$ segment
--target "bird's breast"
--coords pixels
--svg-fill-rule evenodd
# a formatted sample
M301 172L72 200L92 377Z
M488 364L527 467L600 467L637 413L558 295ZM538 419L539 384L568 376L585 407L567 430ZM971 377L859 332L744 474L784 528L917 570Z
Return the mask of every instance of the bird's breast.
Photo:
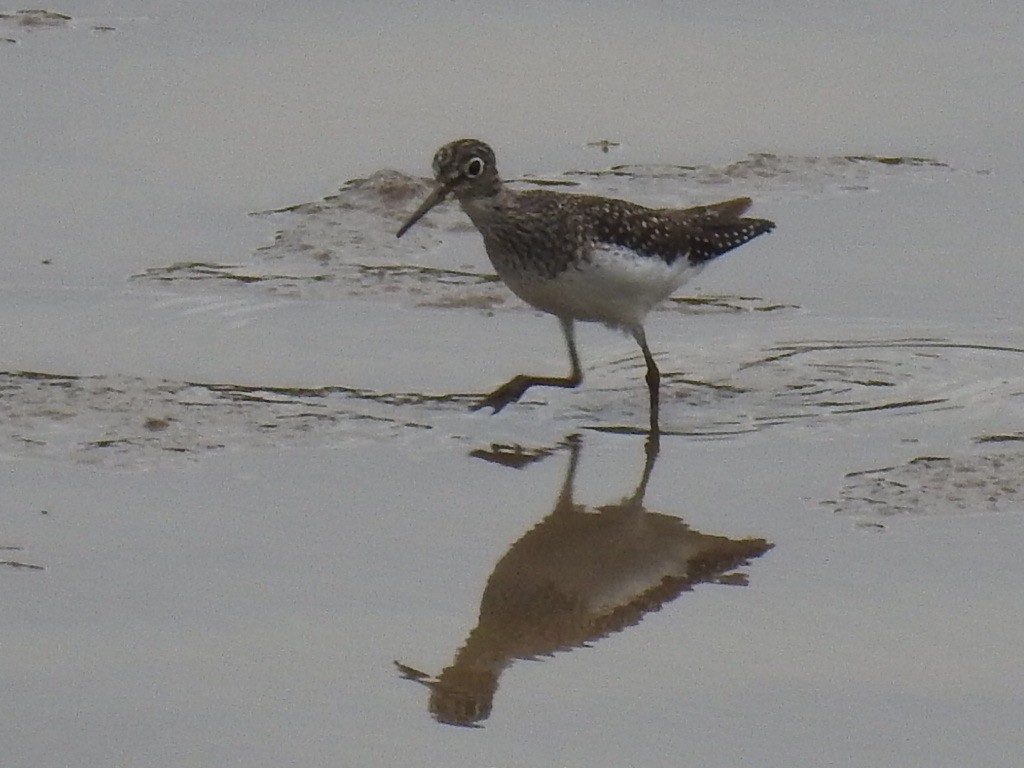
M514 260L498 265L502 258L492 260L499 275L512 291L529 304L548 313L581 321L598 322L614 327L631 328L638 326L653 307L665 299L701 269L682 257L669 264L660 258L644 255L625 248L593 247L582 258L575 260L553 275L547 276L539 271L514 267Z

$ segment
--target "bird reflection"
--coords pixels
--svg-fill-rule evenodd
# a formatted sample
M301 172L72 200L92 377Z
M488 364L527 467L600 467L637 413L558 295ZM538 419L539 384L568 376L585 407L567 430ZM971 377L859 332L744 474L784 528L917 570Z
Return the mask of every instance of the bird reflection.
M735 539L699 533L677 517L646 510L642 502L658 453L649 446L642 476L633 494L616 503L591 509L573 501L573 486L581 449L578 437L569 438L569 460L565 480L552 511L510 547L494 568L482 595L478 622L453 660L436 678L396 661L402 676L430 688L429 711L441 723L474 727L490 716L501 673L517 659L531 659L581 647L639 623L647 613L658 610L700 582L745 584L745 575L728 573L773 547L761 538ZM498 453L492 460L512 464Z

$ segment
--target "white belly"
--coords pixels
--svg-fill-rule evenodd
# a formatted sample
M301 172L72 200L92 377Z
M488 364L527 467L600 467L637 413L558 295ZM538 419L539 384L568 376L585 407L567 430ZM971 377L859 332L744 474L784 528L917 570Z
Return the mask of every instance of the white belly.
M664 300L700 270L702 265L691 264L684 256L670 265L660 258L639 255L627 249L595 249L590 260L570 267L554 278L544 278L534 275L518 273L502 275L503 279L517 295L532 306L555 315L582 321L600 322L613 327L630 328L638 326L653 307Z

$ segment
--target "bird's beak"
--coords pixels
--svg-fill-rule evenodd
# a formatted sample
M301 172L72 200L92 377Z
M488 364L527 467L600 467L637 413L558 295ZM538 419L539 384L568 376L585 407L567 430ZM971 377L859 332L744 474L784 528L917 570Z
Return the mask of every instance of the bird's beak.
M417 222L428 212L434 207L445 200L450 192L453 185L453 181L448 183L439 183L423 202L397 232L396 237L400 238Z

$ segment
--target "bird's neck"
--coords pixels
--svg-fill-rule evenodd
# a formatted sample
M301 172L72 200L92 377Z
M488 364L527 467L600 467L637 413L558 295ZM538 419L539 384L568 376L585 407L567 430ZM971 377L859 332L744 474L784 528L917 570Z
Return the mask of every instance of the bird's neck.
M498 183L494 190L494 194L482 196L478 193L471 196L458 196L460 206L478 228L484 227L497 216L501 214L502 210L508 207L512 194L506 190Z

